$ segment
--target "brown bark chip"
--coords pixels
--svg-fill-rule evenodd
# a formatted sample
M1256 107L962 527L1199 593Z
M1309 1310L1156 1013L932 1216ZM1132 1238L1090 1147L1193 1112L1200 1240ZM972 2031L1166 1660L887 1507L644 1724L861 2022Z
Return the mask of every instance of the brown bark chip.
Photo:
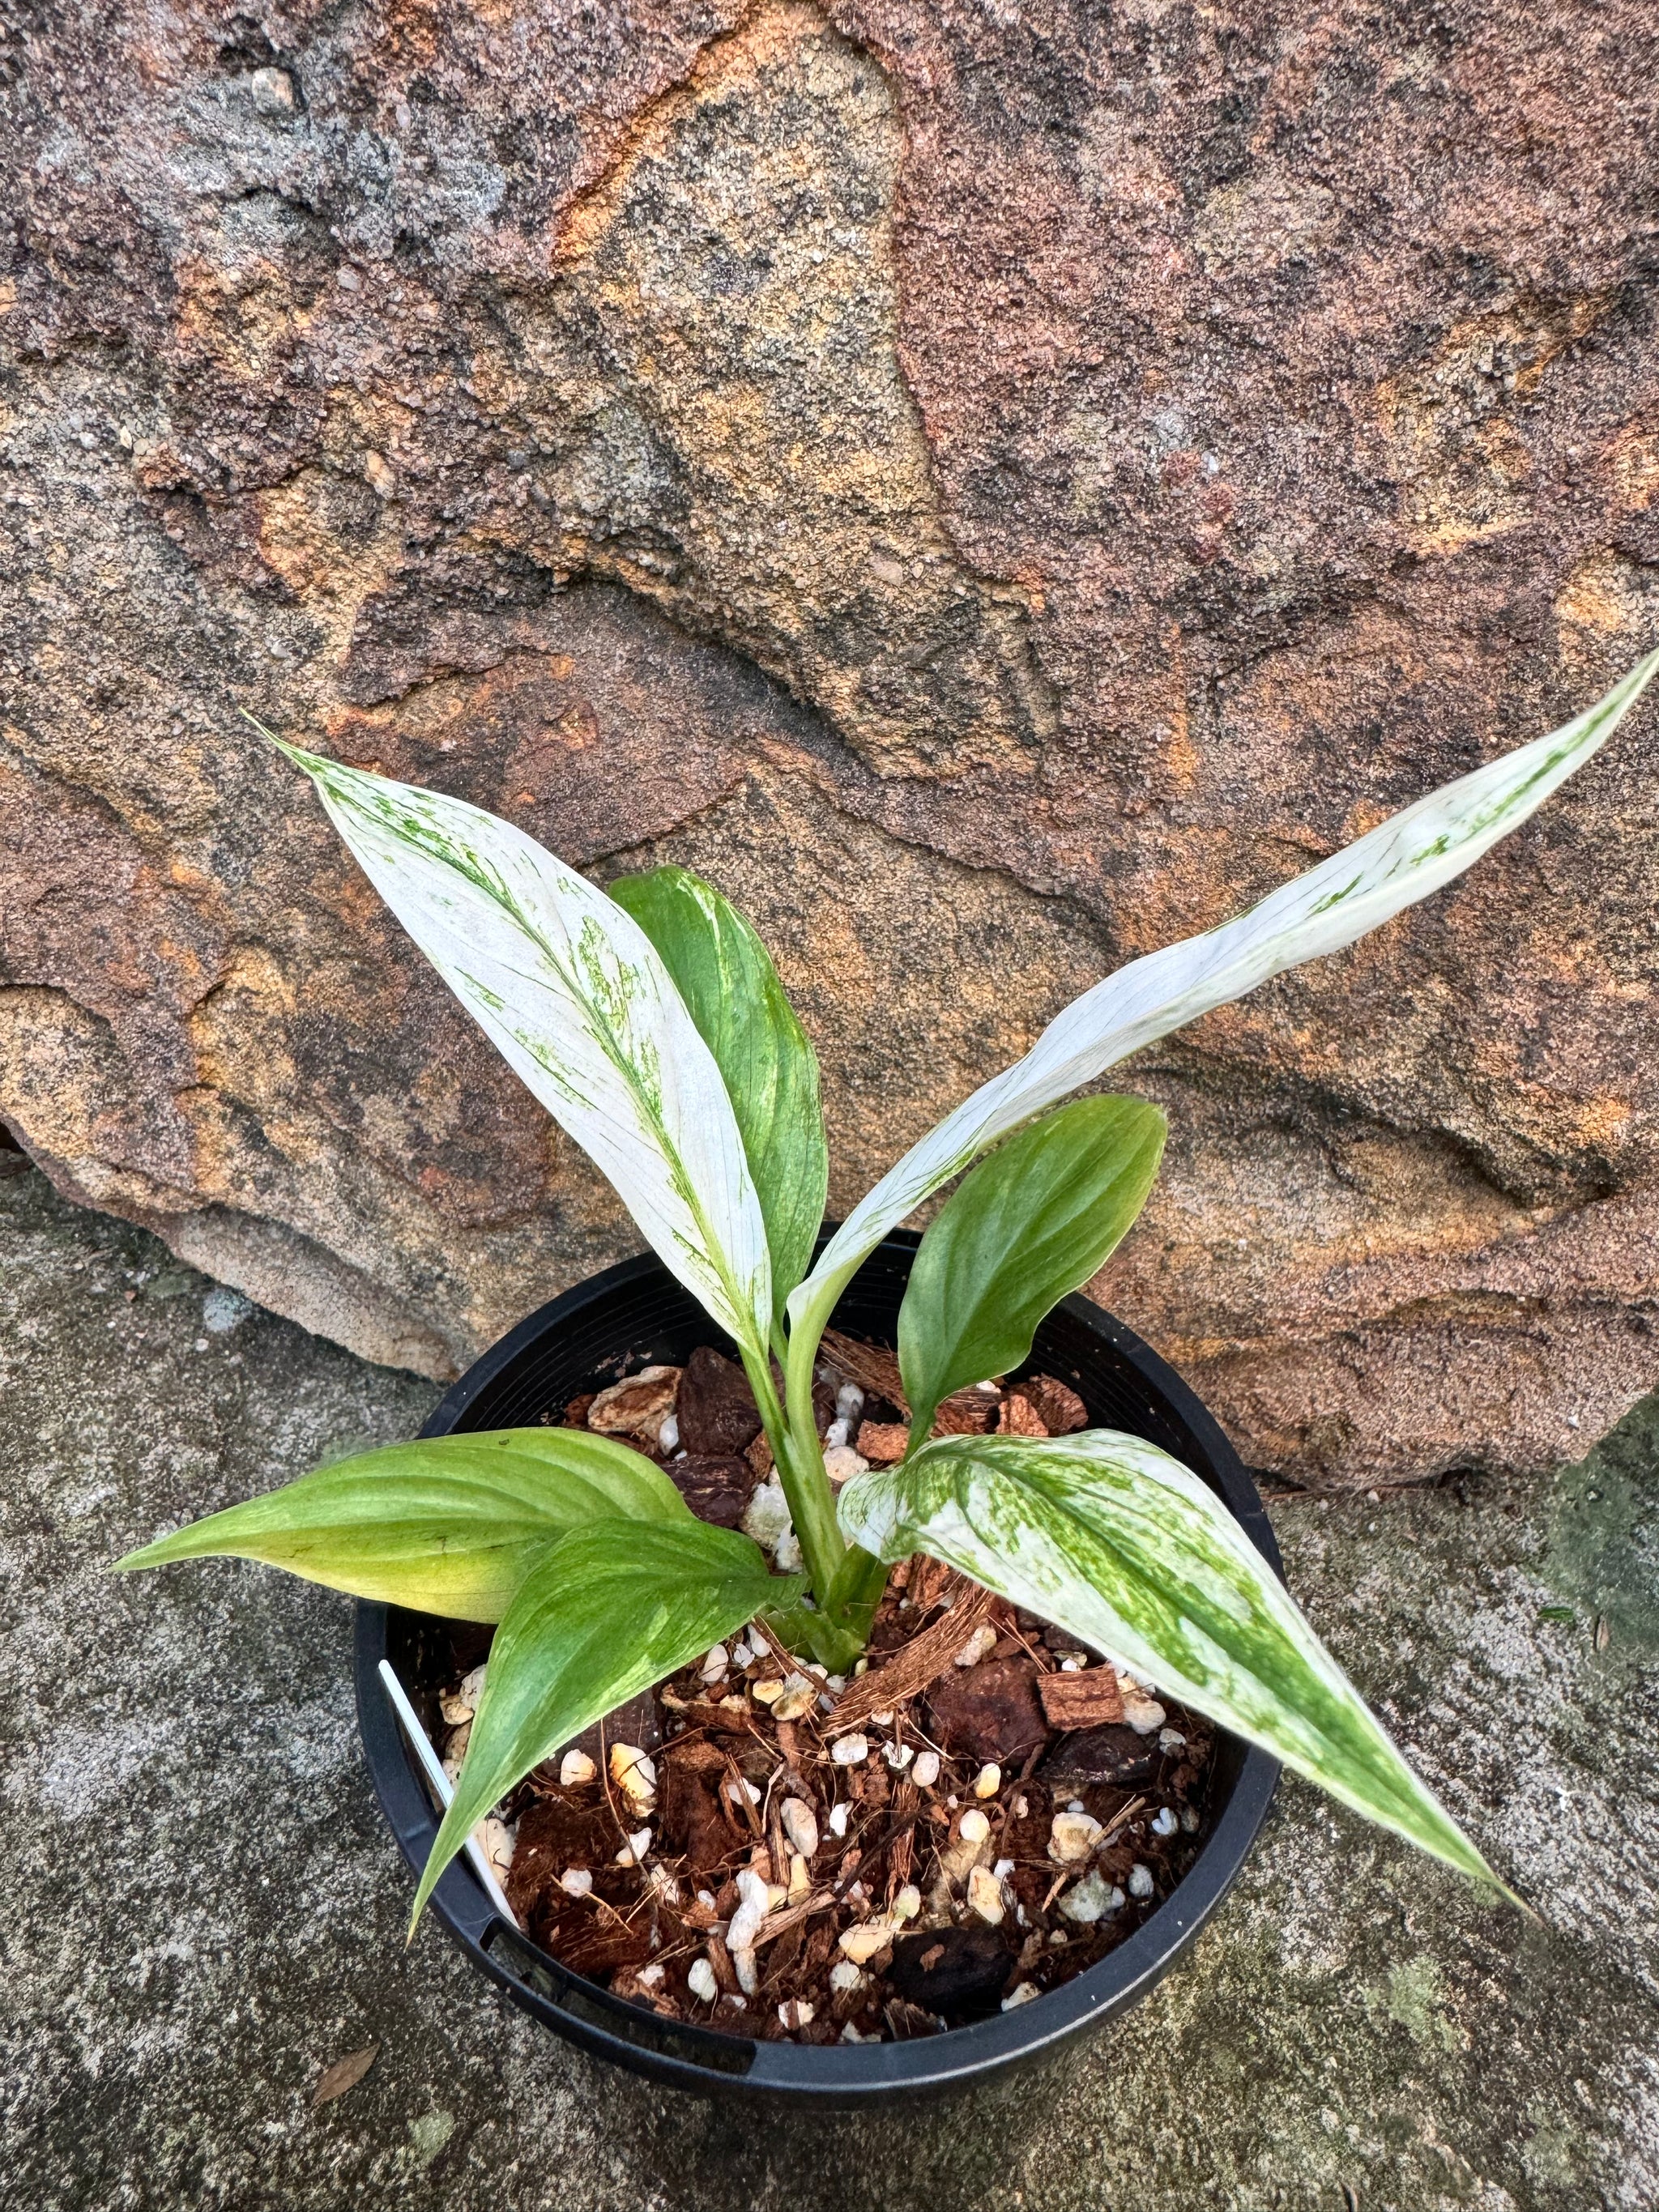
M1043 1437L1050 1434L1048 1426L1030 1399L1020 1391L1012 1391L1003 1400L998 1420L998 1432L1005 1434Z
M740 1367L706 1346L694 1351L682 1374L676 1410L681 1446L692 1455L719 1457L742 1453L762 1431L761 1417L747 1379Z
M934 1683L928 1695L928 1712L934 1735L951 1751L1006 1766L1015 1764L1047 1742L1051 1733L1037 1694L1037 1669L1029 1659L1011 1657L987 1661L968 1669L948 1668Z
M884 1347L863 1343L830 1328L825 1330L822 1340L823 1356L832 1367L867 1393L890 1404L907 1415L909 1404L903 1393L897 1356Z
M1082 1398L1073 1389L1052 1376L1041 1374L1022 1379L1016 1387L1018 1393L1031 1405L1052 1437L1074 1433L1089 1426L1089 1416Z
M877 1711L889 1710L927 1688L953 1662L976 1627L988 1616L994 1601L991 1592L974 1589L950 1609L940 1621L902 1645L895 1658L854 1681L838 1698L830 1723L836 1733L848 1732Z
M888 1424L866 1421L861 1424L856 1439L856 1449L867 1461L875 1465L895 1464L904 1457L908 1444L908 1431L903 1423Z
M828 1328L822 1340L824 1357L830 1364L869 1395L893 1407L908 1419L911 1409L903 1390L897 1357L884 1347L865 1343ZM938 1407L930 1433L934 1436L981 1433L989 1431L1000 1404L996 1395L971 1386L950 1395Z
M763 1430L745 1449L744 1455L746 1462L755 1473L757 1480L766 1480L773 1471L775 1462L770 1441Z
M652 1366L598 1393L587 1407L586 1425L595 1432L625 1436L653 1435L673 1409L681 1371L674 1367Z
M1109 1667L1073 1673L1058 1671L1041 1676L1037 1686L1044 1714L1052 1727L1065 1729L1087 1729L1123 1722L1124 1708L1115 1671Z
M658 1811L663 1847L684 1856L690 1872L698 1875L715 1868L748 1841L748 1834L722 1800L720 1786L729 1774L724 1755L706 1740L670 1747L659 1764L662 1780Z
M951 1395L941 1402L936 1412L931 1432L933 1436L988 1433L998 1410L999 1401L996 1395L971 1387Z
M923 1620L933 1607L959 1592L963 1586L963 1578L945 1563L923 1554L914 1559L908 1594L915 1620Z

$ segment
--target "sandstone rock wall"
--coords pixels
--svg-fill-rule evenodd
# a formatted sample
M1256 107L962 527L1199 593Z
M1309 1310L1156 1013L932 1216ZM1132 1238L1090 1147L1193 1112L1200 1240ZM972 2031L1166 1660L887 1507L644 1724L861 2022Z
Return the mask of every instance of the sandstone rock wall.
M375 904L299 783L236 712L507 812L600 877L672 856L703 868L755 915L821 1048L843 1207L905 1143L1109 965L1224 915L1427 787L1562 719L1659 635L1659 355L1655 347L1657 21L1641 0L1446 0L1439 6L1121 4L492 5L33 9L23 0L0 45L0 1115L66 1192L156 1228L184 1257L368 1355L443 1375L536 1301L637 1241L584 1162L514 1086ZM1171 1109L1170 1162L1148 1218L1096 1287L1188 1371L1253 1457L1310 1481L1408 1479L1456 1464L1543 1465L1659 1380L1655 740L1644 721L1468 883L1361 946L1208 1020L1123 1075Z

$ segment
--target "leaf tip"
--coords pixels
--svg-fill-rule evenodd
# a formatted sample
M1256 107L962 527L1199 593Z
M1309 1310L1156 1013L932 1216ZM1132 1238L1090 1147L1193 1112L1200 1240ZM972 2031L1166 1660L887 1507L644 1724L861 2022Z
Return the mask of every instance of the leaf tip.
M1496 1900L1516 1909L1534 1926L1541 1929L1547 1925L1543 1915L1525 1898L1499 1876L1482 1860L1481 1882L1491 1890Z
M416 1939L434 1883L428 1881L430 1864L429 1859L428 1869L423 1870L410 1911L405 1933L405 1949L411 1948Z
M313 753L281 736L262 722L247 708L239 706L237 713L258 735L295 764L313 775L333 764L324 757Z
M1443 1825L1441 1834L1434 1839L1422 1834L1408 1835L1407 1838L1475 1883L1494 1900L1515 1907L1539 1926L1545 1924L1536 1910L1496 1872L1470 1838L1436 1801L1430 1800Z
M176 1556L169 1548L174 1541L173 1536L165 1536L134 1548L114 1560L104 1564L101 1571L112 1574L125 1574L171 1563Z
M238 706L237 714L261 738L283 753L291 756L294 750L290 743L279 736L244 706Z

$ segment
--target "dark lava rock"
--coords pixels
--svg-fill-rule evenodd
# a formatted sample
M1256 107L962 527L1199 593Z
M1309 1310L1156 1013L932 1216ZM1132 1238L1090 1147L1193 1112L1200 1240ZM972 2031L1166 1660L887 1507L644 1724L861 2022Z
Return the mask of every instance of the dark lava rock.
M1066 1735L1043 1761L1040 1771L1042 1779L1052 1785L1065 1784L1086 1784L1109 1783L1122 1788L1139 1784L1152 1778L1160 1759L1154 1739L1142 1737L1125 1723L1115 1723Z
M1036 1686L1036 1668L1023 1656L983 1662L969 1669L951 1668L933 1685L927 1702L933 1732L950 1752L1003 1765L1019 1761L1048 1741L1053 1733L1042 1713Z
M761 1431L761 1418L747 1379L738 1364L705 1346L694 1350L682 1373L676 1411L681 1443L689 1455L720 1457L740 1454Z
M949 2021L995 2010L1006 1987L1014 1959L997 1930L982 1927L955 1927L902 1936L895 1942L887 1979L902 1998Z
M1093 1649L1072 1632L1050 1623L1040 1624L1041 1640L1048 1650L1060 1654L1084 1651L1094 1656Z
M754 1470L744 1458L733 1455L701 1456L690 1453L668 1463L665 1469L694 1513L703 1521L722 1528L737 1528L758 1480Z

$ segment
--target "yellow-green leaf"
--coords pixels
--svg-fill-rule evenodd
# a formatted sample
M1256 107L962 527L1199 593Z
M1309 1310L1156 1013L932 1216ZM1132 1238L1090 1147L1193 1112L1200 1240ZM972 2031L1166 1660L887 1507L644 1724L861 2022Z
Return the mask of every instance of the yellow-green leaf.
M499 1621L536 1559L570 1531L595 1522L679 1525L692 1518L678 1489L653 1462L613 1439L571 1429L536 1427L416 1440L341 1459L264 1496L204 1518L129 1554L117 1564L122 1572L218 1554L252 1559L356 1595L457 1619Z

